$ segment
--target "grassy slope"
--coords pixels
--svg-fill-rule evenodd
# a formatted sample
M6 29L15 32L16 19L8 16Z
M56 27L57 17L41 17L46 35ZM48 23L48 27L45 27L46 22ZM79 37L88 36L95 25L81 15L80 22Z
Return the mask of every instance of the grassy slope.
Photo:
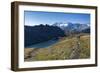
M69 57L71 54L76 45L76 43L77 39L74 37L67 37L66 39L66 37L62 39L57 43L51 46L46 48L42 48L35 50L35 47L32 51L32 49L25 49L25 54L26 56L24 57L28 56L30 57L24 60L26 61L33 61L38 60L36 61L41 60L59 60L70 59L70 57ZM89 37L90 39L89 35L85 35L80 37L80 44L81 42L80 47L82 49L80 53L80 59L83 58L89 58L90 56L90 41Z

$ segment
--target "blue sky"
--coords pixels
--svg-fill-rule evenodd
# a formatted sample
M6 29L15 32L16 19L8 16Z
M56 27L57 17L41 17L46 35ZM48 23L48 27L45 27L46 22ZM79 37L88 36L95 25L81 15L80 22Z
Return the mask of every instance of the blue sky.
M56 12L48 12L34 11L24 11L24 21L25 25L32 26L42 24L50 24L51 25L55 23L56 22L61 22L65 23L69 22L74 23L89 24L90 24L90 14L76 13L70 13Z

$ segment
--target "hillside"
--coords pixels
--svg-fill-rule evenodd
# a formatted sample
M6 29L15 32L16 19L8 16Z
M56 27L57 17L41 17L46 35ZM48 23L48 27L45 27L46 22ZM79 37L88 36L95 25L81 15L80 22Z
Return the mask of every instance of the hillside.
M58 60L73 59L80 59L89 58L90 56L90 36L87 34L83 34L85 35L81 35L78 41L77 36L71 37L65 37L61 39L55 44L46 48L25 48L24 52L25 51L24 57L26 58L23 60L28 61L34 61L49 60Z
M43 42L53 39L58 39L56 38L65 36L65 34L63 30L56 26L44 25L40 24L42 25L32 26L24 26L24 37L25 43L24 41L24 46L27 47L31 45Z

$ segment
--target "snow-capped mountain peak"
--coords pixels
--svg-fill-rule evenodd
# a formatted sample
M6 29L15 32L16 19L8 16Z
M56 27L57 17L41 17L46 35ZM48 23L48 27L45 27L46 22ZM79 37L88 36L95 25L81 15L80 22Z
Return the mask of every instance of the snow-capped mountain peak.
M59 27L63 30L68 30L75 31L73 30L77 31L81 31L85 29L90 28L90 24L86 24L76 23L66 22L68 23L57 22L52 25L55 26Z

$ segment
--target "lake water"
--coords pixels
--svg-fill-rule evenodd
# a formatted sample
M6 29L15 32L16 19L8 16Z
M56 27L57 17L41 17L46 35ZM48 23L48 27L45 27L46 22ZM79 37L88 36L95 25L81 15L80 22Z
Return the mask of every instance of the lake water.
M36 44L26 47L27 48L45 48L54 44L58 42L58 40L50 40L48 41Z

